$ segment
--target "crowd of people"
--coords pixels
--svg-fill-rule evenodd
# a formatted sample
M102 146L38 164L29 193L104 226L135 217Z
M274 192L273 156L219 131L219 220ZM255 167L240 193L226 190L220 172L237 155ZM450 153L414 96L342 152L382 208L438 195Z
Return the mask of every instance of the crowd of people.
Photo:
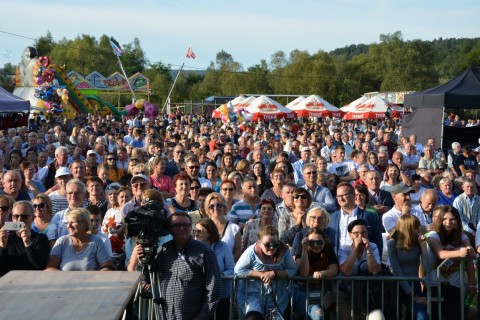
M338 276L370 275L387 271L393 276L424 278L424 284L401 281L399 302L406 307L405 317L409 319L413 309L415 319L436 319L438 309L432 301L432 315L427 315L426 286L436 295L441 282L442 312L447 320L458 316L462 307L460 289L472 299L477 293L472 259L466 259L466 283L460 283L460 258L474 258L480 249L480 241L479 148L454 142L451 150L442 150L432 138L421 144L414 135L403 137L400 123L391 119L347 122L328 119L275 120L244 123L224 123L207 115L178 113L162 114L153 120L138 115L117 120L110 116L89 115L66 121L54 115L50 120L33 119L28 126L0 130L0 277L12 270L70 271L75 270L140 270L148 253L124 220L132 211L159 202L166 232L158 238L158 252L154 253L160 280L160 292L167 302L162 306L166 319L209 319L216 311L218 319L227 319L230 313L241 319L263 319L272 311L282 315L291 311L296 319L351 319L351 286L343 280L337 290L330 280ZM221 278L230 275L248 276L250 280L241 280L236 287L234 310L230 310L231 281ZM357 302L353 310L355 319L364 318L369 309ZM315 280L292 282L284 281L294 275L311 276ZM444 259L453 259L442 267L437 279L437 267ZM9 229L9 222L16 222L17 229Z

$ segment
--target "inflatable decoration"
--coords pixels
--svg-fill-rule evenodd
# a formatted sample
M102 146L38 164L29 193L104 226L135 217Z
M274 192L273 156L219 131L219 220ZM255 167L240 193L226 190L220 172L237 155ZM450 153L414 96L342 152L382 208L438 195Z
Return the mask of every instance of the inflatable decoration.
M56 73L54 68L50 67L51 61L48 56L41 56L36 63L38 67L36 73L35 82L38 86L35 90L35 97L44 101L44 105L48 114L54 112L59 113L63 112L63 104L68 101L69 98L68 91L65 86L60 86L58 82L55 78Z
M125 109L127 112L127 116L134 116L138 114L139 112L139 111L136 106L135 104L130 104L125 107Z
M238 110L237 108L237 115L239 120L246 123L251 122L253 118L253 114L252 114L244 109L243 108L239 108Z
M136 108L139 110L143 110L144 108L145 99L140 99L136 101L135 104Z
M147 102L144 104L145 114L146 116L153 121L158 116L159 112L159 107L156 105Z

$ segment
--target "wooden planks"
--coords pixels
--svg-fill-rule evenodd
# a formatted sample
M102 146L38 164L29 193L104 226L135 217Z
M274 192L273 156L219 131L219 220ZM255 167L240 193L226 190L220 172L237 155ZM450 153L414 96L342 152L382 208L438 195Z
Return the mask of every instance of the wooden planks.
M132 299L141 278L141 273L135 272L124 272L76 271L66 272L62 271L56 272L32 271L11 271L0 279L0 319L59 319L63 320L86 319L120 319L128 303Z

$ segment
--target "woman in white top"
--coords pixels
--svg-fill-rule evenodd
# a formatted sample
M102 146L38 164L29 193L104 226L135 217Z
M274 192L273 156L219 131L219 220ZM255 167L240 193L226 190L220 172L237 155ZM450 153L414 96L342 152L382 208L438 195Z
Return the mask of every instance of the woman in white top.
M225 217L228 209L227 203L224 197L219 193L214 192L208 195L205 201L205 211L209 217L214 222L218 229L220 239L228 244L234 256L234 260L237 261L241 254L241 234L239 231L239 227L237 224L227 221Z

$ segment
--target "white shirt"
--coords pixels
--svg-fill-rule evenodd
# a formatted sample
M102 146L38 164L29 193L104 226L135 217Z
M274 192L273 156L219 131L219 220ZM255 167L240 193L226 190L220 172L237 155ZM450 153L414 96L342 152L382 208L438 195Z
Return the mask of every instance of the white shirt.
M348 227L349 223L353 221L358 219L358 207L354 207L356 208L349 214L347 214L342 208L340 211L340 220L339 225L340 239L339 237L340 246L345 245L351 245L352 241L348 233Z
M390 232L395 226L397 221L402 214L402 212L398 211L394 205L394 207L382 215L382 222L384 227L387 232Z

